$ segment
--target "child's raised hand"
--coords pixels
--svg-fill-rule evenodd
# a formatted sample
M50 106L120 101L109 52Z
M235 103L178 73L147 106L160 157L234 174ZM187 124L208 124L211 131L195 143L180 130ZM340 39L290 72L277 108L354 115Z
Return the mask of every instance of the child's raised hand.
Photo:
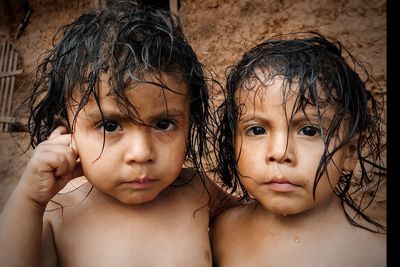
M77 161L78 155L71 144L72 140L71 134L67 134L67 130L65 126L60 126L54 130L47 140L39 144L34 151L33 155L22 175L19 185L25 194L40 205L46 206L49 201L72 179L83 174L80 165Z

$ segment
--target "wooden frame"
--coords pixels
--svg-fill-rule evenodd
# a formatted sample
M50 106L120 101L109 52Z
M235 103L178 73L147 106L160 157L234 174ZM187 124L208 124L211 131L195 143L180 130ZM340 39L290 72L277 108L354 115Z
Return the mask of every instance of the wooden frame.
M0 45L0 131L10 131L10 125L14 119L11 114L12 114L12 105L13 95L15 80L15 76L22 73L22 70L17 70L18 57L18 53L14 50L12 46L9 42L4 40Z

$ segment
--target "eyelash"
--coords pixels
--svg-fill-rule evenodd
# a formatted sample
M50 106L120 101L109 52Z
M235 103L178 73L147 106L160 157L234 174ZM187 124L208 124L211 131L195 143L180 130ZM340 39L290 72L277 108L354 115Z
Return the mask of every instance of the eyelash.
M97 124L97 128L102 131L105 131L107 133L113 133L113 132L117 131L117 129L121 128L121 126L119 122L115 120L110 119L106 119ZM116 128L112 130L107 130L107 126L112 126L110 125L111 123L113 127L114 126L116 126Z
M266 133L266 131L263 127L259 126L253 126L251 127L246 130L246 134L250 136L254 136L261 135ZM262 133L255 134L254 130L261 130Z
M168 132L173 130L175 129L177 125L175 121L168 119L160 119L162 120L158 120L155 124L155 128L160 131L164 132ZM161 123L168 123L168 127L164 129L161 127L160 126Z
M321 131L320 127L315 126L311 125L307 125L303 127L299 130L300 135L301 133L303 134L307 136L317 136L315 135L321 136ZM305 134L304 131L304 130L308 129L306 130L311 130L316 131L311 135Z
M321 134L321 129L318 127L310 125L306 125L299 130L299 133L308 136L313 136L317 135L320 136ZM267 132L264 127L258 126L253 126L246 130L246 134L250 136L254 136L266 134ZM313 130L314 132L310 134L312 135L306 134L304 131L306 130ZM257 132L254 131L257 130Z
M100 122L97 126L98 129L103 131L104 130L107 132L112 133L118 130L118 128L122 128L119 122L115 120L105 120ZM156 122L154 128L161 131L165 132L173 130L176 126L176 122L173 121L168 119L163 119ZM167 127L165 127L161 124L166 124L164 123L168 123ZM106 129L111 126L113 128L111 129Z

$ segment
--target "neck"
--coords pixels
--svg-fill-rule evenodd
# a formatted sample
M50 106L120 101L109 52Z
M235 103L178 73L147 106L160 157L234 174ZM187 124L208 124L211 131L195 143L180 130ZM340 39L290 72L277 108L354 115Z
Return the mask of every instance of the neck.
M265 209L261 204L257 203L256 209L255 213L267 220L277 225L288 226L294 224L298 226L301 225L307 226L314 224L314 223L321 224L328 221L336 220L345 216L337 216L344 214L341 206L340 201L333 193L331 196L322 202L312 208L297 214L285 215L274 213Z

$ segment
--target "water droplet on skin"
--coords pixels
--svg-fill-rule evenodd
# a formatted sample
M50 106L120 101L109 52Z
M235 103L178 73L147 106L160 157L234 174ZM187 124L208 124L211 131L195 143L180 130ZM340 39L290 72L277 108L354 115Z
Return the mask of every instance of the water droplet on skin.
M295 242L298 243L300 242L300 240L298 236L295 236L294 239Z

